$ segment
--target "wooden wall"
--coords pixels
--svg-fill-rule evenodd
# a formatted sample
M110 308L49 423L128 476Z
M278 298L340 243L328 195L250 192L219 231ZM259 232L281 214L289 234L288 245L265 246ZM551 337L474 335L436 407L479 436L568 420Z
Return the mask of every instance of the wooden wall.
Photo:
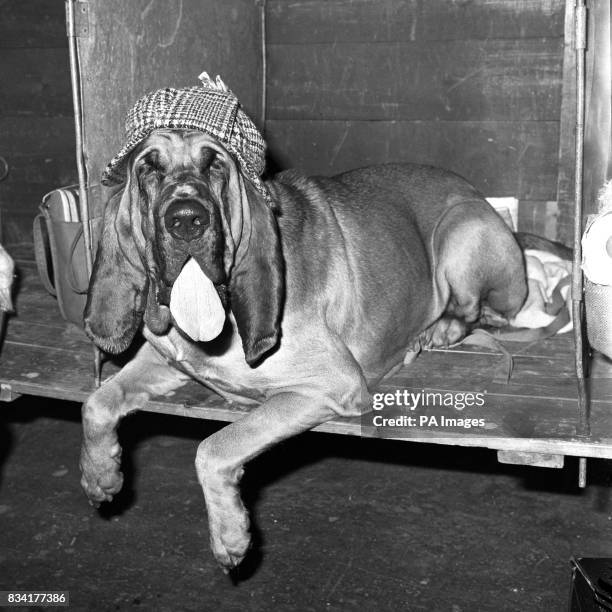
M330 174L366 164L401 160L441 165L461 174L473 182L487 196L514 196L521 199L520 228L554 235L556 207L563 66L565 0L475 0L468 2L433 0L267 0L268 73L266 133L273 157L281 167L299 167L313 173Z
M64 3L60 0L0 0L0 127L0 155L9 163L9 175L0 185L0 212L2 216L2 240L9 245L27 245L31 243L31 225L42 196L51 189L73 183L76 179L74 133L67 44L64 15Z
M587 78L589 85L586 89L584 171L584 206L586 211L591 213L598 212L597 196L606 179L612 178L612 110L611 106L612 98L611 16L612 10L611 3L591 0L589 4L588 35L589 44L586 58Z
M78 39L81 63L86 160L89 184L94 188L99 183L102 171L124 142L124 120L127 111L143 94L162 87L181 87L199 85L198 76L204 69L212 76L220 74L228 86L236 93L246 110L257 123L259 118L262 86L260 39L260 11L255 1L248 0L88 0L88 35ZM94 212L99 213L106 194L102 192L102 198L92 198Z
M273 160L281 167L299 167L308 172L329 174L371 163L406 160L444 166L463 174L489 196L515 196L521 198L520 227L553 236L564 221L557 222L560 121L562 96L565 0L267 0L268 72L266 134ZM87 155L90 183L98 182L100 170L121 142L124 111L141 94L158 86L194 84L199 71L221 72L255 120L260 115L261 76L258 3L253 0L167 0L89 0L89 37L80 40L85 90ZM73 120L62 0L0 0L3 18L0 22L0 130L4 136L0 155L7 159L12 172L0 185L0 203L5 243L21 243L31 240L31 222L41 196L51 188L75 182Z

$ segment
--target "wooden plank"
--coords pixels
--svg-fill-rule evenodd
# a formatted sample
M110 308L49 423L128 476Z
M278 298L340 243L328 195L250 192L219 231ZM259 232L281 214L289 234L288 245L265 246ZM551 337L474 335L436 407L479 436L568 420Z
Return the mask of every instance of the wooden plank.
M56 299L48 294L43 295L45 301L37 302L24 299L23 294L19 289L16 299L15 310L16 308L16 317L9 316L9 322L15 325L15 332L19 332L24 324L33 326L32 334L37 330L37 326L41 326L44 328L50 328L45 333L55 335L64 334L65 324L61 318ZM41 341L37 342L42 345L48 345L50 341L45 342ZM28 333L26 337L31 336Z
M420 404L415 410L399 407L390 407L380 411L373 411L362 416L361 422L364 435L396 439L450 437L472 435L482 438L490 438L565 440L577 437L580 425L576 401L551 398L520 398L489 393L484 397L484 405L474 405L457 411L452 405L444 406L432 401L427 405ZM594 406L598 425L592 419L592 432L610 438L609 427L612 423L612 415L603 411L610 409L610 402Z
M43 395L54 397L54 392L64 399L79 399L90 393L93 387L92 360L83 359L87 356L80 352L65 351L62 347L51 348L47 347L43 348L19 343L11 343L10 336L8 331L0 356L1 381L10 385L13 390L24 393L31 393L32 389L45 387L47 391Z
M435 426L431 425L392 430L368 426L368 415L358 419L336 419L315 429L317 431L422 442L546 453L601 457L612 457L611 418L610 404L594 406L592 421L593 436L582 438L575 436L577 421L575 402L530 400L520 402L508 397L489 397L486 410L470 412L470 418L485 420L485 428L464 429L453 426ZM83 402L93 388L87 360L58 349L53 351L20 346L6 346L0 361L0 382L8 386L12 392L31 394ZM157 398L148 405L147 410L169 414L225 421L235 421L245 413L245 408L226 403L196 383L191 383L180 391L188 399L182 401L178 394L164 398ZM440 418L446 411L437 409L427 415Z
M520 379L525 379L535 374L540 379L543 372L550 371L549 378L565 378L574 376L572 353L569 347L560 354L544 356L538 355L520 354L520 347L514 347L512 342L502 343L507 350L513 354L514 366L514 372ZM483 380L489 380L489 374L493 375L504 369L504 356L499 351L491 352L463 352L461 346L456 349L426 351L428 364L432 365L453 364L455 359L457 368L465 367L479 373ZM411 364L410 369L413 377L421 371L417 365ZM452 370L444 374L449 378L459 374ZM427 370L422 370L423 375L427 374Z
M593 440L589 438L570 437L566 439L527 438L495 436L483 436L471 434L433 434L429 432L419 431L409 437L396 438L386 437L384 438L414 442L419 442L449 446L474 447L486 448L494 450L511 450L517 452L533 452L592 458L612 458L612 441L607 438ZM324 425L314 429L314 431L328 431L332 433L344 433L348 435L359 435L354 428L344 431L335 423L330 423L329 428Z
M44 195L57 188L75 184L77 179L74 151L70 151L69 155L59 155L55 157L29 156L9 156L9 174L5 180L0 183L0 206L3 212L3 217L8 229L12 223L21 228L20 233L27 232L31 243L31 226L40 204Z
M524 401L530 400L561 402L569 401L575 406L577 399L577 380L568 374L553 377L545 363L532 363L533 369L517 367L508 384L501 377L502 369L488 368L483 372L475 372L476 363L487 363L484 361L469 359L465 355L459 360L447 355L441 360L435 360L429 355L420 357L413 369L407 370L400 375L389 379L379 385L381 392L393 392L398 388L406 389L415 393L424 392L443 395L449 392L464 394L478 392L484 393L488 397L504 397ZM612 402L612 379L589 379L591 405ZM489 357L489 363L496 362ZM453 372L450 376L446 372Z
M0 182L0 205L3 210L4 218L7 220L11 218L17 218L21 216L26 216L31 219L36 213L44 195L57 186L56 182L44 182L38 183L18 182L7 179L6 181Z
M586 60L586 98L585 103L584 168L583 198L585 215L595 213L598 209L597 197L602 185L612 176L612 90L611 7L609 2L590 2L589 6Z
M20 244L13 244L10 249L10 254L17 266L18 271L24 266L30 267L34 265L34 258L33 245L30 243L24 243ZM2 241L3 231L0 235L0 244ZM1 222L0 224L0 229L3 229Z
M552 358L547 358L516 354L509 342L505 347L513 352L514 369L509 382L505 381L506 361L502 354L464 353L452 350L446 352L432 351L426 353L413 363L381 383L380 390L391 390L396 387L409 388L416 391L422 389L438 391L460 391L464 392L483 391L496 396L567 400L577 401L577 380L574 372L573 349L568 341L566 350ZM612 378L609 373L586 380L591 404L612 402Z
M599 381L604 386L592 394L591 437L578 437L576 433L579 422L576 404L571 392L571 339L564 335L535 345L516 345L512 350L517 353L515 374L510 386L494 382L497 357L486 350L471 352L468 347L452 350L425 352L413 363L380 385L379 392L423 391L438 387L449 389L456 393L469 388L475 392L484 380L488 389L483 406L459 407L458 396L454 396L455 407L436 405L422 406L416 414L439 419L436 424L426 423L411 427L376 427L372 425L373 412L358 418L336 419L319 427L317 431L441 444L482 447L522 452L601 457L612 457L612 378ZM81 334L61 321L57 308L38 283L32 266L23 266L21 289L17 299L19 316L8 320L7 337L0 353L0 380L5 397L19 392L82 402L93 389L91 347ZM206 388L194 382L168 396L155 398L146 410L169 414L234 422L249 409L228 403ZM441 423L441 417L483 419L484 425L468 428L456 424ZM118 363L105 362L102 377L107 377L118 370ZM555 372L555 388L545 379Z
M0 66L0 82L11 85L0 88L0 107L2 115L11 115L34 114L38 116L66 116L71 117L73 112L67 48L33 49L4 49L2 53L3 57Z
M417 392L421 390L436 392L454 392L469 393L478 391L489 395L544 399L577 400L576 381L567 371L557 377L551 376L546 363L541 360L525 364L515 358L515 369L508 384L502 375L505 371L502 356L443 355L440 359L435 359L432 354L420 356L418 364L413 364L412 368L384 381L380 386L381 391L391 391L399 386ZM598 396L608 397L609 389L603 383L598 392ZM593 397L591 401L598 401L601 397ZM475 370L481 365L485 370Z
M557 240L557 235L559 215L559 203L556 201L535 201L523 200L519 202L518 221L518 231L534 233L552 240Z
M0 8L3 18L0 22L0 45L3 49L3 61L0 67L0 80L7 86L0 89L0 132L4 135L2 154L9 164L9 175L0 185L0 207L4 214L3 239L8 246L32 242L32 221L43 194L65 182L74 182L76 173L74 169L74 130L63 2L41 2L30 0L0 0Z
M59 326L48 320L39 322L24 321L19 317L10 320L11 330L11 338L6 342L28 346L36 346L42 348L56 349L59 345L63 350L83 355L91 352L92 345L83 330L74 325L66 325L62 320Z
M558 157L559 161L559 167L557 189L557 199L559 203L559 214L556 239L568 245L573 244L573 221L575 166L576 85L575 17L575 0L566 0L564 47L559 143Z
M17 393L12 389L10 385L4 384L0 384L0 402L11 402L21 397L21 394Z
M46 291L38 280L36 271L22 271L24 267L20 265L15 302L16 317L9 316L9 321L17 336L21 339L24 332L23 326L31 326L30 330L25 333L25 338L32 342L31 335L38 333L51 336L47 341L39 340L39 344L44 346L53 345L53 337L61 337L60 346L66 346L80 338L84 338L83 332L65 322L61 317L59 307L55 298ZM32 275L36 275L36 282L32 280Z
M0 0L0 13L2 17L0 21L0 47L7 48L23 47L42 48L52 48L67 47L67 40L65 30L64 3L57 1L52 2L29 0Z
M32 219L30 216L16 217L11 217L5 216L5 221L3 222L2 235L2 244L10 250L13 246L27 244L32 245Z
M417 43L270 45L268 49L268 118L272 120L310 119L375 120L436 120L455 121L528 120L559 121L563 48L561 39L530 39L524 40L452 41Z
M12 330L21 338L26 334L38 334L37 325L53 327L53 335L57 335L57 330L64 330L66 324L61 318L54 298L48 294L40 282L37 269L33 262L22 261L19 266L18 290L15 302L18 313L18 317L11 317ZM539 360L546 360L547 365L553 362L561 371L573 373L573 340L570 332L540 341L528 343L506 342L506 346L519 361L524 356L535 363ZM433 353L439 357L447 354L458 356L465 354L483 356L489 361L491 355L499 356L498 351L485 347L464 344L456 348L448 349L433 349L422 354ZM33 253L25 249L16 252L12 250L11 255L24 260L33 260Z
M0 117L0 132L3 136L3 149L2 154L10 164L12 157L27 156L37 156L54 157L58 155L68 155L74 152L74 119L70 117L43 117L33 116L28 118Z
M548 454L499 450L497 454L498 460L500 463L516 465L526 465L538 467L558 468L562 468L564 464L564 455L554 455Z
M43 195L55 188L76 183L76 174L74 146L74 121L72 117L57 117L20 116L16 117L0 117L0 131L5 137L2 154L9 164L9 173L6 179L0 182L0 207L3 211L4 231L4 240L7 245L32 241L32 222Z
M5 186L12 184L37 184L54 185L54 187L67 186L76 183L76 166L74 150L74 132L70 131L63 135L66 145L66 152L60 155L29 155L27 151L12 155L6 160L9 164L9 173L6 178L1 184ZM28 119L19 116L15 121L26 123ZM68 150L71 146L73 150Z
M471 411L469 417L485 421L485 428L467 429L450 426L423 425L398 431L368 426L371 413L359 419L336 419L315 429L335 433L464 446L483 446L489 448L601 457L612 457L612 440L609 436L612 415L609 404L594 407L592 424L593 436L581 439L575 435L578 419L574 401L545 401L532 399L517 402L515 398L490 396L484 409ZM88 360L61 349L53 351L20 345L8 345L0 361L0 381L9 387L11 392L26 393L83 402L93 388ZM173 396L155 399L146 409L157 412L232 422L245 414L245 408L226 403L200 385L190 383ZM427 416L444 416L446 411L437 408Z
M473 0L469 2L449 2L445 0L340 0L292 0L267 0L268 37L271 43L297 43L397 41L414 40L418 41L468 39L519 39L547 37L562 37L564 0Z
M220 74L255 121L259 121L261 95L260 12L255 3L249 0L173 0L154 4L147 0L89 0L90 36L79 39L84 112L85 148L88 174L92 182L97 182L104 167L122 145L124 138L123 130L125 113L145 92L164 87L180 87L197 85L199 72L206 70L212 75Z
M453 170L467 179L488 196L512 196L528 200L553 200L556 196L557 172L558 122L413 122L377 121L267 121L266 132L271 158L282 168L297 167L307 173L328 175L371 164L391 162L410 162L430 164Z
M38 211L38 207L44 194L57 187L57 183L29 183L15 182L8 180L0 183L0 206L3 212L3 236L6 245L27 242L32 244L32 226L34 218Z
M573 341L571 333L565 333L546 339L528 343L520 342L505 342L504 344L514 356L528 356L534 359L561 359L571 364L573 357ZM498 351L484 347L465 344L451 349L433 349L432 351L438 353L444 353L449 352L456 354L466 353L487 355L494 354L499 354Z

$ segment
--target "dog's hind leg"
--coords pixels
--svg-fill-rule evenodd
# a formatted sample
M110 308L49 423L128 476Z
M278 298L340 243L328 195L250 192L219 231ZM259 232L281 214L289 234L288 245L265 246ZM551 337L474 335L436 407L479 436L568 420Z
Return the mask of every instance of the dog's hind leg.
M96 506L105 501L109 501L122 488L123 476L120 470L121 452L117 432L120 419L130 412L143 408L152 396L165 394L185 384L190 378L173 367L147 342L134 358L118 373L88 397L82 408L83 439L80 461L80 467L82 474L81 484L92 504Z
M524 260L520 247L504 222L485 201L475 200L457 204L446 213L438 226L434 240L434 250L436 258L436 281L440 293L448 296L445 313L472 324L480 318L484 303L507 319L514 316L520 309L527 295L527 289Z

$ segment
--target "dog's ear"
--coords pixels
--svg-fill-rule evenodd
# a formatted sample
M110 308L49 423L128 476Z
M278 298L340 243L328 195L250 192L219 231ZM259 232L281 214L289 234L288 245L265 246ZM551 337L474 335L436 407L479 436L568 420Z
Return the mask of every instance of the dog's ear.
M275 215L263 196L248 180L243 178L242 183L243 216L244 226L229 284L231 309L234 315L242 341L247 363L253 368L261 358L278 343L280 336L280 325L285 291L283 258Z
M139 196L136 181L128 181L127 186L108 201L104 214L103 229L92 272L84 315L86 333L104 352L119 353L127 349L141 323L146 304L147 286L147 277L134 240L130 217L130 206L138 204L132 199Z

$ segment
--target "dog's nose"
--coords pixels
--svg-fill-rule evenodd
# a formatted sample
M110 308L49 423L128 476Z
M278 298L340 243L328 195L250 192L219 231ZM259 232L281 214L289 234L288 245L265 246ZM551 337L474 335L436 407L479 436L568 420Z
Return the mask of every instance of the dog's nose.
M201 236L210 223L210 217L209 213L203 206L196 202L187 200L174 202L170 204L165 214L164 218L166 229L174 238L186 241L191 241Z

